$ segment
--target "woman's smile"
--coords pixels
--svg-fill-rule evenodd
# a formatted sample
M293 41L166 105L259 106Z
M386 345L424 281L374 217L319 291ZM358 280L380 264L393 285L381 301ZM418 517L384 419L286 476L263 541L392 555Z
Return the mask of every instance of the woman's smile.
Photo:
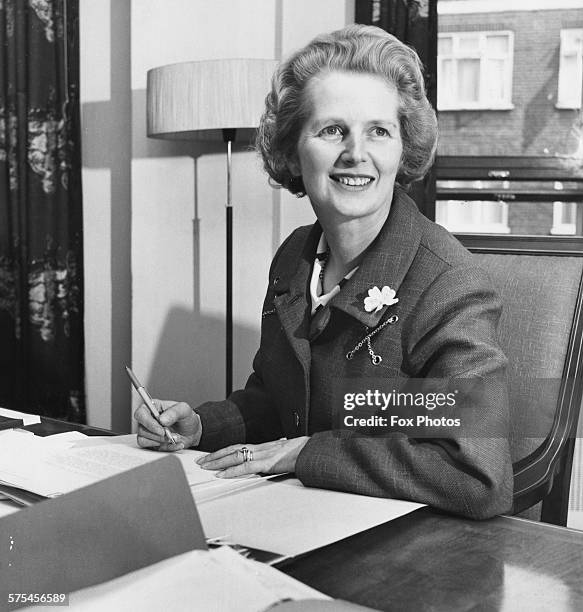
M350 191L361 191L368 187L375 180L372 177L364 175L336 174L332 174L331 179L344 187L349 188Z

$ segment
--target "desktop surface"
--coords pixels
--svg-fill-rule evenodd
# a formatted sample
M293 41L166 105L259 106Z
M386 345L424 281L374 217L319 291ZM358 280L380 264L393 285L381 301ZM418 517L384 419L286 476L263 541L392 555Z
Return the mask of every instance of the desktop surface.
M424 508L290 562L278 568L299 580L329 595L382 610L415 611L425 610L440 611L465 610L583 610L583 532L511 517L499 517L484 521L475 521L449 516L428 508Z

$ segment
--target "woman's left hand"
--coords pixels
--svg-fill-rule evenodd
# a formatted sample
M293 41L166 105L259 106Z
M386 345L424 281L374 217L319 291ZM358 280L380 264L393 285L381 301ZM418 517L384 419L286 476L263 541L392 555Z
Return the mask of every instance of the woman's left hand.
M298 455L308 441L310 437L304 436L298 438L278 440L261 444L251 445L239 444L230 446L209 454L196 462L204 469L213 470L219 470L216 476L222 478L230 478L247 474L261 473L274 474L290 472L295 472L295 466ZM252 459L245 461L247 454L241 450L245 448L252 453Z

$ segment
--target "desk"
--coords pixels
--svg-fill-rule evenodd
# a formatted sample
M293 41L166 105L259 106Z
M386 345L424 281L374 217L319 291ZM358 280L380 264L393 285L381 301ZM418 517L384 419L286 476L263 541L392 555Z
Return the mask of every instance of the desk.
M479 522L456 518L424 508L403 517L314 552L303 558L293 560L280 569L301 581L329 595L384 610L412 611L493 610L523 611L544 610L583 610L583 532L515 518L501 517Z
M501 517L479 522L452 517L428 508L423 508L398 519L280 565L278 569L329 595L383 610L403 611L506 610L510 612L541 610L583 610L583 532L515 518ZM76 429L91 436L109 433L103 430L43 418L42 424L27 427L40 435Z

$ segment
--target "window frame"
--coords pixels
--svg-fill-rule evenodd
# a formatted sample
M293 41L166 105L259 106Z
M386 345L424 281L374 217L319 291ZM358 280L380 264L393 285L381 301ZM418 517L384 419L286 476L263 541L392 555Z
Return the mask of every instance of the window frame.
M459 83L458 74L458 62L462 59L479 59L479 98L477 102L456 102L457 96L449 100L440 99L438 91L437 108L438 112L477 110L511 110L515 107L512 102L513 90L514 42L514 32L510 30L481 30L477 31L458 31L437 33L437 44L439 49L439 40L450 37L452 38L452 54L446 55L437 53L437 79L442 78L444 73L442 66L443 61L451 60L454 64L454 72L453 83L446 87L447 91L457 92ZM482 96L482 91L487 91L484 86L486 82L486 72L483 67L484 62L489 59L503 59L505 63L504 72L504 87L506 95L502 101L495 101ZM488 36L500 36L502 35L508 36L508 51L505 57L492 57L485 54ZM474 54L461 55L458 48L461 39L468 36L479 37L479 50Z
M583 172L580 161L572 158L540 157L438 156L435 163L436 189L436 200L456 199L451 192L441 193L436 181L447 180L459 180L542 181L575 182L581 187L574 192L564 191L565 202L574 202L583 207ZM566 256L583 252L583 236L569 235L517 235L485 233L467 233L451 232L469 249L478 252L501 252L531 254L539 254L547 252ZM510 201L521 198L520 194L504 189L504 198ZM466 192L459 192L457 199L472 200L473 193ZM543 195L529 194L528 199L549 201ZM483 194L475 193L475 200L483 200Z

